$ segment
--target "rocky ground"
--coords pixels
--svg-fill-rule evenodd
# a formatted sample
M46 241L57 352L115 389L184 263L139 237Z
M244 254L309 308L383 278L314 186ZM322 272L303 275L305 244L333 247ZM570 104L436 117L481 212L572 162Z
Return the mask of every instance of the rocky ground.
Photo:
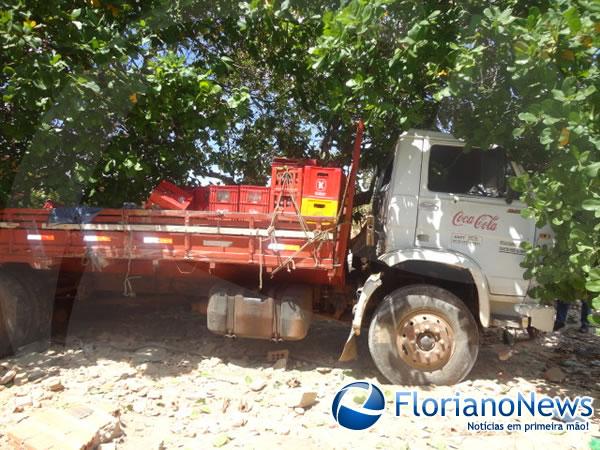
M104 435L102 449L223 448L371 448L452 449L473 448L482 449L537 448L550 449L589 448L599 444L594 437L600 436L597 413L588 432L477 432L468 430L465 421L454 419L428 419L394 415L393 391L407 388L390 385L380 377L363 342L359 348L362 359L352 363L338 363L336 359L347 335L347 326L331 322L314 322L307 340L283 344L251 340L232 340L213 335L207 330L204 317L190 311L190 306L182 303L159 306L143 299L79 305L74 308L66 343L35 352L33 347L17 356L0 361L0 448L10 448L9 435L17 424L25 424L40 411L54 411L84 405L105 410L118 417L121 429ZM587 395L594 398L597 411L600 388L600 337L582 334L571 328L559 334L543 335L532 341L520 335L512 347L504 345L496 332L486 332L477 364L467 380L454 387L426 387L417 390L424 395L510 395L520 391L534 391L556 395ZM330 409L333 396L344 384L360 379L372 380L382 386L388 402L386 414L367 432L350 432L339 427L333 420Z

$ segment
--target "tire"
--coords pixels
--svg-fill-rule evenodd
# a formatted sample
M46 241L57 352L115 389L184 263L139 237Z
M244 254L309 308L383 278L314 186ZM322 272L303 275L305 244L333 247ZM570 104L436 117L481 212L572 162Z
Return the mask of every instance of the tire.
M24 286L14 277L7 273L0 272L0 357L6 356L12 354L21 346L29 342L30 334L35 315L33 305L33 300Z
M50 337L51 328L54 296L53 289L48 282L48 275L42 271L35 271L30 269L18 267L8 267L3 271L17 281L23 286L27 293L31 303L31 320L25 344L43 339L48 341Z
M412 285L395 290L385 297L376 309L369 328L368 341L370 352L377 368L391 383L406 385L450 385L458 383L469 374L477 358L479 347L479 332L477 323L472 314L460 299L447 290L431 285Z

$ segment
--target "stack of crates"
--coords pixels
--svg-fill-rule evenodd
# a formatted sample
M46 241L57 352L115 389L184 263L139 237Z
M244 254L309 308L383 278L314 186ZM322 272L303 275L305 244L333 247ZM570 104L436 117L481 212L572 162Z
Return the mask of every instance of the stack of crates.
M269 213L270 191L269 187L241 185L240 188L240 192L239 211L245 213L251 213L255 214L260 213Z
M302 193L302 201L301 212L302 216L313 217L336 217L338 211L343 175L341 168L337 168L313 166L306 166L304 169L304 177Z
M305 168L316 164L316 160L304 160L285 158L274 158L272 165L270 203L270 211L279 208L281 212L288 213L298 213L294 204L300 209L302 202L302 191L304 171Z
M237 212L239 204L239 194L240 190L239 186L221 186L211 185L209 188L209 211L228 212Z

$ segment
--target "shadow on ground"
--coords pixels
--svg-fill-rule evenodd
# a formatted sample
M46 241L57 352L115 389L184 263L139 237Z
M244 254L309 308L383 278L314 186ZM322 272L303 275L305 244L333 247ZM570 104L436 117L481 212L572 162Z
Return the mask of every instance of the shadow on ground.
M62 345L54 343L49 351L32 352L30 348L13 360L28 371L49 375L65 367L101 366L104 359L130 364L137 372L155 379L189 373L198 369L200 364L208 359L217 358L222 362L244 368L270 368L273 363L267 360L267 352L289 350L288 368L304 371L328 371L335 368L343 369L344 374L354 378L377 378L381 384L387 384L370 359L365 337L359 339L359 359L349 363L341 363L337 361L348 333L348 325L332 321L314 321L307 339L294 342L274 342L261 340L231 339L212 334L206 327L206 317L193 312L185 297L175 297L169 302L148 296L134 299L115 298L75 303ZM484 333L478 360L466 382L481 380L494 381L499 384L517 384L523 378L535 385L538 392L554 395L589 395L598 399L600 372L600 338L592 335L583 336L570 329L559 335L541 336L534 340L519 336L512 348L502 344L500 333L493 331ZM543 378L546 370L557 366L565 375L564 381L550 382Z

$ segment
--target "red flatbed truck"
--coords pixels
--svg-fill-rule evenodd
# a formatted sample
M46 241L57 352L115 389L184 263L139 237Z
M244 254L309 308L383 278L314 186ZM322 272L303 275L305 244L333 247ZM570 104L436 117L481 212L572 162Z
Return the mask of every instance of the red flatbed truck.
M344 183L338 217L301 217L298 204L296 212L251 213L212 211L187 211L140 209L109 209L85 210L79 220L55 220L54 209L0 209L0 357L48 332L55 290L79 284L82 276L97 279L96 285L125 289L125 294L132 294L140 278L195 280L208 274L220 281L211 290L208 306L208 325L211 330L229 336L251 337L280 340L304 338L314 309L324 309L317 304L325 299L343 299L344 306L336 305L328 309L337 314L352 303L346 283L346 258L351 228L351 216L363 129L362 122L358 128L352 163ZM153 291L168 290L169 283L156 283Z

